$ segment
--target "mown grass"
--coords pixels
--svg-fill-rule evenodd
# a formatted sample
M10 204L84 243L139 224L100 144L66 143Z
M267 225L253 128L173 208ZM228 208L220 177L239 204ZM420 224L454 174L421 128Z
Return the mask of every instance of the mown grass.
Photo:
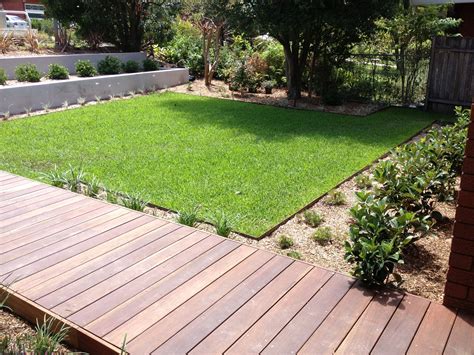
M365 117L357 117L315 112L293 110L171 93L164 93L107 103L25 119L0 123L0 169L35 178L57 166L65 171L70 166L81 166L85 171L98 177L109 189L133 193L144 193L153 203L176 210L190 210L199 205L203 216L219 212L231 217L238 231L257 236L309 202L332 188L339 182L411 136L434 120L441 117L414 110L393 108Z

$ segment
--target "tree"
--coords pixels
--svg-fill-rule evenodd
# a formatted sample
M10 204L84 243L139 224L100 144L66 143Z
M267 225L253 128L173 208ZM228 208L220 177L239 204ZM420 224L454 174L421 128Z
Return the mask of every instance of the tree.
M245 21L254 20L262 34L269 34L281 43L285 52L288 95L288 99L299 99L301 95L303 73L307 66L309 53L321 50L323 43L330 43L334 49L336 45L342 48L348 48L359 41L364 34L374 29L373 20L388 11L396 0L243 0L237 8L241 18Z
M160 29L160 24L174 19L180 4L179 0L93 0L42 0L46 7L48 16L53 17L63 24L73 23L77 26L78 33L93 46L103 41L112 43L125 52L141 50L147 29ZM152 35L148 32L147 41L158 37Z

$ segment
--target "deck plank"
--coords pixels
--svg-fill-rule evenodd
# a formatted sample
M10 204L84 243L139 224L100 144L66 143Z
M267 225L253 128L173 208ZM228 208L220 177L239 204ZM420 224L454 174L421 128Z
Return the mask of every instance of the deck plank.
M474 353L474 314L462 311L459 311L456 318L447 343L445 349L444 354L448 355L455 354L463 354L470 355Z

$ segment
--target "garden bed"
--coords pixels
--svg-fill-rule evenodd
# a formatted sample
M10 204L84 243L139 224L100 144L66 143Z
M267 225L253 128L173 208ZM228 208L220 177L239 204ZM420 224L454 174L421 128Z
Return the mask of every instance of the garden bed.
M229 90L229 85L220 80L213 80L213 84L209 87L204 84L204 80L199 79L186 85L181 85L170 89L170 91L200 96L204 96L225 99L269 105L280 107L327 112L351 115L360 116L366 116L387 107L387 105L376 103L347 102L339 106L331 106L322 104L320 97L308 98L307 93L303 93L303 97L295 102L294 100L288 100L286 89L278 88L274 88L271 94L265 94L264 90L260 89L257 93L250 93L246 92L242 95L238 92Z

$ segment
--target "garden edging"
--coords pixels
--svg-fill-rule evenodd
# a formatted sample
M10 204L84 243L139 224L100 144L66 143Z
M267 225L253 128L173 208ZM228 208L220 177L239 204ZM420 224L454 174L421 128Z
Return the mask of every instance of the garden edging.
M76 80L54 81L35 83L13 86L0 87L0 112L4 114L18 114L37 110L61 107L66 101L70 104L77 104L80 97L85 102L117 96L126 95L131 92L146 91L168 88L188 82L190 72L185 68L175 68L157 71L94 77L88 78L81 78Z

